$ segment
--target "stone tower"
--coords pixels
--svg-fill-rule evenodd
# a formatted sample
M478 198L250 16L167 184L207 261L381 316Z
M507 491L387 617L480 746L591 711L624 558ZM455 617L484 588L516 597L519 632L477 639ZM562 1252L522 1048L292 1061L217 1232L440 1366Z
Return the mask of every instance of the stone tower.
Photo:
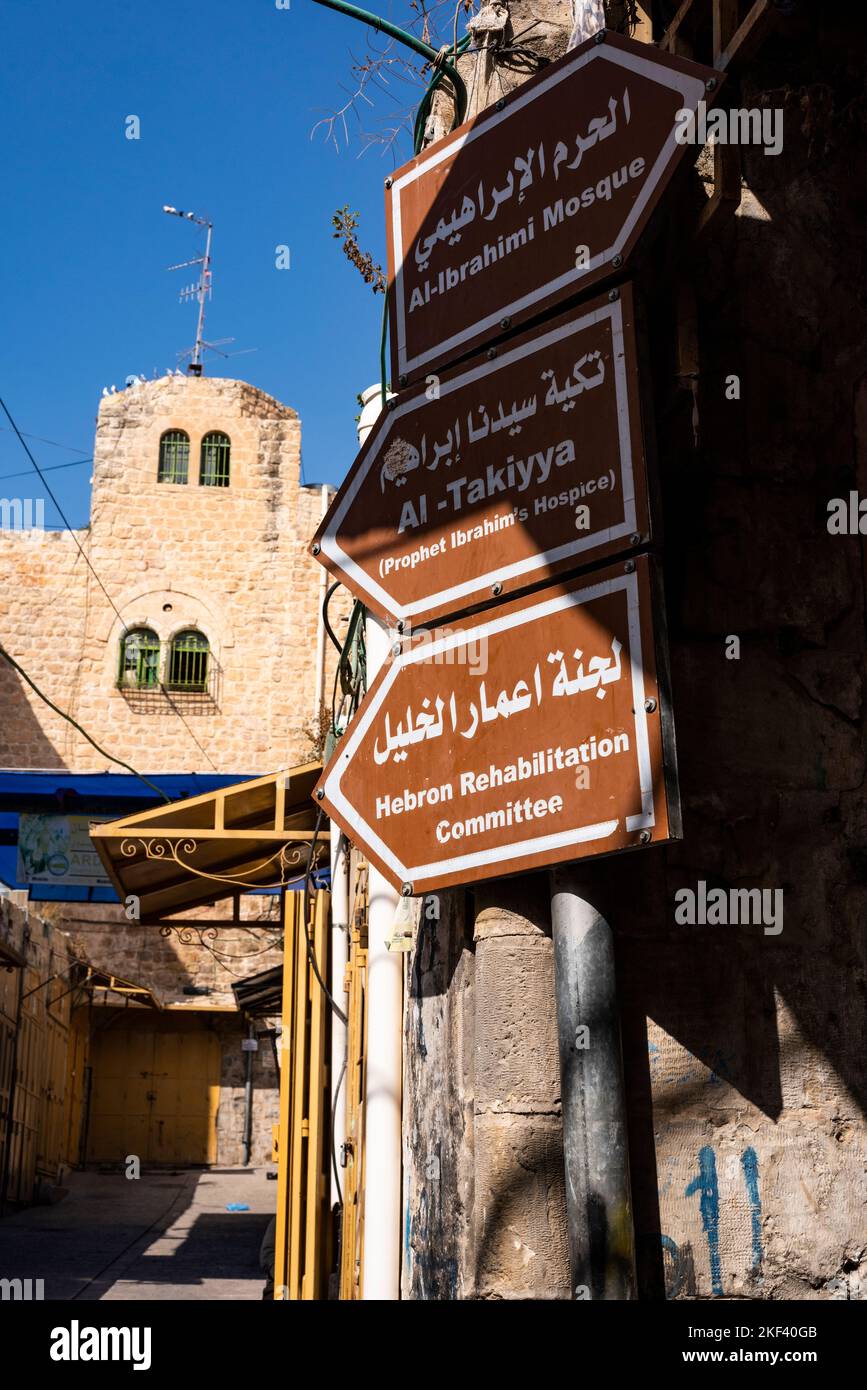
M77 533L0 531L3 644L41 689L111 753L144 771L267 772L311 757L309 726L316 710L319 573L305 550L322 511L322 490L300 484L301 428L296 412L246 383L224 379L169 376L102 398L97 424L90 526ZM106 761L4 664L0 668L0 764L89 771L106 768Z

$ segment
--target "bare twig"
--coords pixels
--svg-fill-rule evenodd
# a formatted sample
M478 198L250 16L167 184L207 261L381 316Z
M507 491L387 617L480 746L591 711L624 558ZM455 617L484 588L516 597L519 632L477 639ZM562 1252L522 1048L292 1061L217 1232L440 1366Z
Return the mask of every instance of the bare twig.
M374 145L381 146L383 154L394 149L401 135L412 132L415 110L431 73L431 64L413 57L395 40L381 36L369 30L364 56L358 60L350 52L352 85L342 106L318 120L311 133L323 132L326 143L332 143L339 151L341 134L345 146L350 142L350 117L355 122L363 153ZM474 13L474 0L405 0L407 13L393 16L395 21L433 47L447 44L456 46L459 17ZM389 113L384 123L379 111L382 98L398 106L397 112ZM367 130L362 121L362 112L376 111L377 125ZM411 89L406 95L394 89L398 82Z

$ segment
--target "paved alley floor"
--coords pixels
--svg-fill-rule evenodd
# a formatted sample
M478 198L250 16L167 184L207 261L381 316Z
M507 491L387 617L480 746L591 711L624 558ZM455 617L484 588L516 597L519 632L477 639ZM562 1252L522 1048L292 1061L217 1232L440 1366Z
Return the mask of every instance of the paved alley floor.
M260 1300L265 1279L259 1267L259 1246L276 1204L276 1183L266 1178L267 1168L144 1172L139 1179L130 1180L122 1173L83 1172L70 1174L68 1195L55 1205L33 1207L0 1220L0 1278L44 1279L46 1300ZM228 1203L246 1203L249 1212L227 1212Z

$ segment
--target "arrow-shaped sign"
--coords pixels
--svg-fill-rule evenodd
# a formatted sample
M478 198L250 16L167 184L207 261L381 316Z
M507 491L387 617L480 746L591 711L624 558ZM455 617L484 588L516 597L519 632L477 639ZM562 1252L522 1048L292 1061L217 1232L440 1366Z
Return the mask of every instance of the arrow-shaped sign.
M498 351L443 374L434 390L420 387L402 394L379 418L315 536L312 552L372 610L392 621L412 626L536 584L553 574L635 547L650 538L651 526L640 409L632 294L628 285L511 341Z
M680 834L671 727L663 682L658 683L649 558L640 558L502 605L492 613L431 633L416 633L379 674L314 791L319 804L400 890L412 894L662 841Z
M604 30L527 81L448 137L432 145L387 180L386 211L388 241L393 388L408 384L467 354L473 348L575 296L626 264L672 175L691 147L676 138L686 127L685 116L722 85L722 73Z

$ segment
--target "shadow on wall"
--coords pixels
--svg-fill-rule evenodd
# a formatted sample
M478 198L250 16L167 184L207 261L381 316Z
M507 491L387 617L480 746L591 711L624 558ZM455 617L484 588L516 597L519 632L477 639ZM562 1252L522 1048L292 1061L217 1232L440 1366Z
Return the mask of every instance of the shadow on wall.
M29 768L65 770L68 765L43 730L25 692L28 688L20 676L0 656L0 766L8 768ZM40 701L38 707L51 717L47 707Z
M863 329L851 307L865 280L859 243L867 158L850 113L865 110L864 36L824 16L768 43L743 79L725 92L725 106L783 106L785 144L774 158L744 147L741 213L700 246L661 246L660 287L672 285L676 264L696 290L700 355L696 417L691 392L676 391L674 352L653 354L666 529L666 589L685 839L661 854L600 866L622 906L618 946L637 1231L649 1232L644 1261L645 1285L663 1292L653 1125L730 1116L742 1095L773 1121L809 1106L811 1089L832 1106L843 1088L867 1110L863 1041L867 1020L862 924L867 895L867 807L863 794L865 601L862 540L827 532L828 500L867 489L867 458L857 464L858 429L852 408L867 374ZM774 925L676 921L677 893L760 887L779 896ZM674 345L673 298L667 290L648 308L653 343ZM703 1223L711 1227L716 1177L712 1150L696 1155ZM647 1016L689 1055L664 1059L648 1048ZM688 1293L690 1252L669 1252L669 1285ZM754 1181L747 1149L742 1188L754 1208Z
M717 1170L700 1132L732 1118L742 1096L772 1121L805 1110L803 1126L829 1124L808 1110L811 1086L832 1105L843 1088L867 1110L863 1039L867 1030L863 921L867 898L867 807L864 796L864 558L862 538L827 533L828 501L856 489L867 496L867 454L859 459L854 405L867 380L867 350L854 304L865 288L860 249L867 158L854 113L865 114L864 41L843 21L822 17L822 32L808 19L791 41L773 38L740 84L726 89L727 105L781 104L785 112L785 150L772 159L753 147L743 150L744 191L741 213L697 250L670 235L656 247L658 293L648 306L666 533L666 589L684 826L681 844L594 865L616 934L640 1286L645 1297L666 1297L694 1288L693 1253L661 1236L656 1131L691 1124L696 1136L696 1172L688 1187L712 1246ZM781 895L783 911L775 925L676 921L676 893L761 887ZM700 353L697 399L676 378L674 294L680 272L696 290ZM738 1178L757 1237L755 1153L745 1149ZM445 993L461 955L457 949L440 973L414 976L415 988ZM648 1018L672 1040L669 1070L648 1038ZM738 379L739 395L725 394L731 376ZM731 636L738 636L737 657L726 655Z

